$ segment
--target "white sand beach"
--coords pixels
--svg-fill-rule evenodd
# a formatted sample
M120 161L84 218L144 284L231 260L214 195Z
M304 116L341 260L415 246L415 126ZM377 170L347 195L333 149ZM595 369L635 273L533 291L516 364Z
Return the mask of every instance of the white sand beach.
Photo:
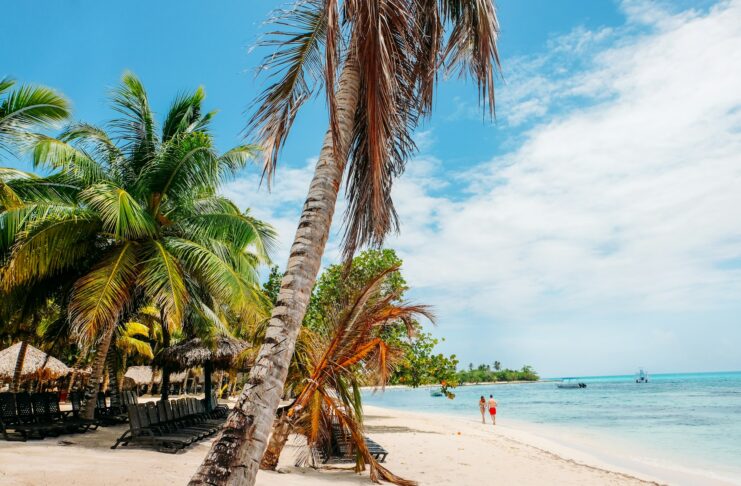
M366 433L390 451L385 465L396 474L418 481L422 485L469 484L490 485L629 485L662 484L658 480L605 464L587 454L579 453L506 424L495 427L478 423L474 420L396 411L375 407L366 407ZM28 442L0 442L0 485L57 485L94 486L135 484L145 486L185 484L208 450L209 442L200 443L179 454L166 454L144 449L123 447L116 450L108 448L126 427L120 426L100 429L94 433ZM347 470L316 470L292 466L299 446L291 445L281 459L280 472L260 472L258 485L286 485L309 486L326 484L343 485L371 484L366 474L359 475Z

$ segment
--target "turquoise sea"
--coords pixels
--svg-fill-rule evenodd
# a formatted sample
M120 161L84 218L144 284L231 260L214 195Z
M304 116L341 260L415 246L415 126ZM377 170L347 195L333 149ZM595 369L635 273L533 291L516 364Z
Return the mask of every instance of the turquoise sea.
M589 386L583 389L557 389L555 382L519 384L462 386L455 389L456 399L430 396L430 388L392 388L376 393L367 392L364 403L383 407L430 413L450 414L481 420L477 403L480 396L493 394L498 402L498 421L503 424L531 425L535 431L557 440L562 436L568 444L581 443L584 449L599 455L601 443L606 453L625 459L633 469L637 463L650 468L668 468L685 470L690 478L691 472L741 484L741 372L651 374L649 383L637 384L633 375L579 378ZM683 482L680 475L672 476L671 481ZM699 484L703 482L692 480L687 484Z

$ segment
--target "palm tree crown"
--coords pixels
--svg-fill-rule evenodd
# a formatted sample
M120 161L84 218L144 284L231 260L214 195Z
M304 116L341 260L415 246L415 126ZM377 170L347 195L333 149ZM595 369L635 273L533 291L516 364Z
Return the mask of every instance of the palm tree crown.
M477 81L480 101L494 114L494 75L499 63L497 47L498 25L492 0L300 0L290 9L277 11L273 20L279 27L263 44L276 50L265 59L263 69L275 80L256 101L256 110L249 126L264 149L266 175L270 177L276 166L278 154L301 106L323 87L329 108L330 130L335 141L341 141L336 90L337 72L352 64L359 74L359 99L354 114L354 126L345 147L334 144L334 159L343 161L348 157L347 192L349 203L345 217L345 256L351 256L357 247L367 243L381 245L386 234L398 228L397 215L390 195L393 180L403 172L406 162L416 149L412 135L420 119L430 114L437 74L441 67L447 72L472 77Z

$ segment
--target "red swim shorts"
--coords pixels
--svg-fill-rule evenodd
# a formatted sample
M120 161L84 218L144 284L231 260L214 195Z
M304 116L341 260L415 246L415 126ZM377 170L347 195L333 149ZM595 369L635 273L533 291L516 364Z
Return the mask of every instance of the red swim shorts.
M495 407L491 407L490 409L489 407L489 411L491 415L496 415L496 409Z

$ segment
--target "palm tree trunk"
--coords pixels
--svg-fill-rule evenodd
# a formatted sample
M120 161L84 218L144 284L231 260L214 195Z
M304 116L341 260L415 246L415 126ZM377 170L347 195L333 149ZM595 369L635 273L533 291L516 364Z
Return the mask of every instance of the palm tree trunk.
M116 358L114 350L110 349L108 353L107 358L107 363L110 397L110 403L111 407L121 407L120 390L120 386L117 366L116 365Z
M161 388L160 386L161 400L165 401L169 400L170 376L168 364L163 364L162 369ZM164 311L161 311L162 332L163 346L163 351L170 347L170 333L165 320Z
M279 418L275 422L267 449L263 456L260 468L266 470L275 470L278 464L281 453L289 437L290 429L290 422L288 418L287 412L283 412Z
M104 378L104 370L107 357L114 332L116 326L111 326L105 332L103 336L96 346L95 358L93 363L90 377L84 389L84 394L81 412L81 416L86 419L94 419L96 403L96 396L99 389L100 385Z
M204 389L205 401L208 412L213 409L212 396L213 395L212 388L212 377L213 367L211 361L206 361L203 368L204 372Z
M12 380L12 392L17 393L19 389L20 385L20 380L25 359L28 343L25 341L21 341L21 344L16 362L16 363Z
M283 390L296 340L321 263L321 259L326 245L345 166L347 150L353 129L358 102L360 82L357 63L351 56L344 65L336 96L340 137L337 153L343 154L341 160L333 159L334 147L331 131L327 130L321 152L303 209L276 305L273 310L263 344L243 390L219 437L215 440L207 457L191 480L190 485L210 485L253 486L258 471Z

